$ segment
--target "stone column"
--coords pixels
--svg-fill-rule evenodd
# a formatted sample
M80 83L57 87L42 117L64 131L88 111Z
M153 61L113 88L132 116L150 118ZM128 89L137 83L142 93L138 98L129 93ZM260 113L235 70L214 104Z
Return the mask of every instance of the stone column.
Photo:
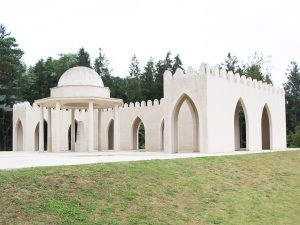
M71 109L71 151L75 151L75 110L73 109Z
M51 108L48 108L48 119L47 134L47 151L50 152L52 151L52 127Z
M40 152L44 151L44 112L43 107L44 106L40 105L40 114L39 129L39 151L42 151Z
M61 151L60 150L61 145L60 144L60 102L57 101L55 107L54 116L55 114L54 121L54 132L52 136L53 146L52 151L57 152Z
M98 149L99 151L103 150L101 148L101 109L98 109Z
M115 105L114 108L114 150L120 150L120 124L119 113L119 109L118 105Z
M94 150L94 120L93 116L94 118L93 107L93 102L91 101L89 102L88 115L88 150L89 152L93 152Z

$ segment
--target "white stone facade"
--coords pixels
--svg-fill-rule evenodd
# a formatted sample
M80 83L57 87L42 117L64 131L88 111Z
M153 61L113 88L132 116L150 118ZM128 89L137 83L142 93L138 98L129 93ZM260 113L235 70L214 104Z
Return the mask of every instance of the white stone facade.
M56 92L59 96L52 96L57 105L52 105L39 100L31 106L28 102L15 104L13 108L13 151L25 151L46 150L56 152L65 151L71 149L76 152L97 151L112 149L119 150L135 150L139 148L137 138L138 128L141 122L145 125L145 151L164 151L168 153L185 152L197 152L206 153L229 152L241 149L240 138L239 111L244 111L246 126L246 142L245 150L254 151L265 149L286 149L286 138L285 95L283 90L268 84L228 72L224 69L220 70L218 66L211 68L206 64L202 64L197 72L190 66L185 74L179 68L173 76L168 70L164 75L164 98L160 100L133 103L121 105L114 99L114 108L103 109L106 105L96 98L93 103L90 96L83 104L76 102L77 109L66 109L70 104L58 98L66 95L70 98L80 98L84 92L94 96L94 87L88 82L82 80L85 74L79 75L72 84L60 81L61 86L66 88L61 91L53 89L51 93ZM102 87L99 96L105 95L106 99L110 101L108 88ZM76 70L74 70L71 76L76 76ZM76 87L76 82L84 85ZM43 113L37 104L43 107ZM68 135L71 129L71 141ZM77 125L77 130L75 131L75 120ZM44 126L41 118L45 120ZM48 144L44 146L43 142Z

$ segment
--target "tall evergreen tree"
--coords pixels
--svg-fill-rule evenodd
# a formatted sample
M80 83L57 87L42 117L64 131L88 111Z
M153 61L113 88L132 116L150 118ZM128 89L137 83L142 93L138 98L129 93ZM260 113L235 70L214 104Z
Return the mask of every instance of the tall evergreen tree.
M95 59L94 64L94 68L96 72L100 75L103 81L105 86L109 87L111 90L112 92L113 87L111 75L112 70L110 69L109 68L109 62L106 57L104 53L103 53L101 48L99 48L99 54L97 58Z
M287 82L284 85L285 92L286 96L286 102L287 122L287 129L289 133L294 131L294 130L296 126L300 126L300 68L297 62L296 61L292 61L288 67L286 74L287 78Z
M240 72L240 67L239 62L236 56L235 56L230 53L228 53L226 59L225 57L225 62L221 64L221 67L223 67L228 71L232 71L234 73Z
M141 74L141 70L139 66L139 62L136 56L137 55L134 55L131 60L131 63L129 67L129 73L130 77L133 77L139 79Z
M83 66L87 67L92 68L91 66L89 53L87 51L86 52L84 48L80 48L77 55L78 65L79 66Z
M156 72L156 66L154 61L152 57L151 57L144 68L144 71L141 76L141 81L142 99L145 100L153 100L155 99L154 92L155 92L154 79Z
M186 70L183 68L183 64L181 59L180 58L179 54L177 54L174 58L172 68L172 73L175 73L178 68L182 69L184 71Z
M0 150L6 150L11 149L11 144L12 136L11 138L12 126L12 115L11 108L16 100L18 92L17 85L17 81L25 71L25 67L22 61L23 51L19 48L15 38L10 35L12 34L7 32L3 24L0 24Z
M155 89L154 98L158 99L163 98L163 75L166 70L170 70L172 72L173 65L173 61L171 58L171 52L167 52L167 54L164 60L159 60L156 65L155 85Z

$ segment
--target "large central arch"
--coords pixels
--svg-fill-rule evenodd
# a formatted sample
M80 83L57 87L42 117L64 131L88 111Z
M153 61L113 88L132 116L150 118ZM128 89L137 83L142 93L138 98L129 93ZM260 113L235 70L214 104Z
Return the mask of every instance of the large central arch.
M248 150L249 148L249 133L248 116L246 108L244 103L242 99L240 98L237 103L235 108L234 117L234 143L235 149L236 151L241 150Z
M172 120L171 140L173 148L173 150L176 154L178 151L178 139L179 141L178 134L179 130L178 129L178 120L179 112L181 108L183 103L186 102L190 110L192 118L192 125L193 129L192 134L192 147L191 151L195 152L199 151L199 115L196 107L194 102L193 101L187 94L183 94L177 101L177 102L174 107L171 122Z

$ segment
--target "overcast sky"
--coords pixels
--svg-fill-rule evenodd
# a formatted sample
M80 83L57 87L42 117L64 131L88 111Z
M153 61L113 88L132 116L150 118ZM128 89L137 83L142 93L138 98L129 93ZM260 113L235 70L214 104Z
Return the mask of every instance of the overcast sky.
M173 55L179 53L186 68L189 64L197 69L202 61L214 65L223 61L229 51L240 59L245 60L256 51L261 52L266 56L271 55L272 68L271 73L276 86L281 86L286 79L285 75L286 69L290 61L294 59L300 63L300 31L299 27L300 17L300 1L294 0L218 0L108 0L87 0L83 1L75 0L18 0L0 0L0 20L17 40L21 49L25 51L24 60L27 65L31 65L41 58L56 57L60 53L77 52L80 47L85 47L93 59L97 56L99 47L101 47L109 60L114 75L124 76L128 75L128 68L132 55L136 54L142 66L151 56L157 59L162 59L170 49Z

